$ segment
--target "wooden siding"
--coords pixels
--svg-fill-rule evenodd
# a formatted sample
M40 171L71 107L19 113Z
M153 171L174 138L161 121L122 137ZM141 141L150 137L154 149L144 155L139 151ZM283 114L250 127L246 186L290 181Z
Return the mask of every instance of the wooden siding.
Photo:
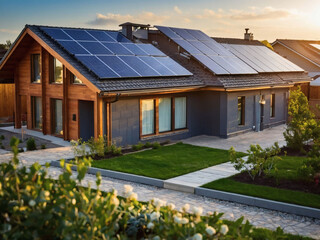
M29 50L25 52L23 56L21 56L16 68L15 79L17 88L16 95L16 100L17 104L16 111L21 113L16 116L16 127L20 127L21 115L27 113L27 127L32 130L32 121L31 96L37 96L42 98L42 110L43 128L42 130L44 134L53 134L52 123L52 107L50 103L52 99L59 99L63 100L63 138L67 140L78 139L79 137L79 117L78 100L85 100L94 101L97 107L96 111L101 109L102 100L90 87L90 89L85 85L81 85L71 84L70 79L72 73L64 67L64 71L63 75L64 79L64 84L53 84L49 83L50 73L50 65L49 63L50 55L48 51L40 46L35 40L30 46ZM31 83L31 54L41 54L41 83ZM96 120L95 123L96 134L102 134L101 126L103 121L97 111L95 115ZM73 116L75 113L75 120L73 120Z
M320 100L320 86L310 86L310 100Z
M14 108L14 103L15 89L14 84L0 84L0 117L3 118L13 118Z

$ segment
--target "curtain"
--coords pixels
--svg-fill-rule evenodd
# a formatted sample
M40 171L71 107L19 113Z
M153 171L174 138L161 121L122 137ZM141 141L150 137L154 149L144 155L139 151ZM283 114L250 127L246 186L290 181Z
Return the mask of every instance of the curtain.
M171 129L171 98L159 98L159 132L163 132L170 131Z
M175 98L175 129L180 129L185 128L187 127L186 122L186 97L177 97L179 98Z
M142 135L153 134L154 132L154 101L153 99L149 99L147 100L142 100Z

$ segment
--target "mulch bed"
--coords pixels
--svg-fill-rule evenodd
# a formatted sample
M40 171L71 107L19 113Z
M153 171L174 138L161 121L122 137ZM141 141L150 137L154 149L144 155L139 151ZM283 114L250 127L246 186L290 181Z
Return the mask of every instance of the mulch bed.
M300 152L299 150L286 147L287 146L285 146L281 148L281 153L279 155L285 156L283 155L292 156L308 156L305 154ZM310 145L306 145L305 144L304 149L307 154L312 148L312 146Z
M307 182L295 180L279 179L277 182L276 179L272 177L268 177L264 175L260 176L261 177L256 177L254 181L250 178L249 174L245 172L236 175L231 178L234 180L240 182L251 184L267 186L283 189L294 190L310 193L316 194L320 194L320 185L316 186L316 184L312 182Z

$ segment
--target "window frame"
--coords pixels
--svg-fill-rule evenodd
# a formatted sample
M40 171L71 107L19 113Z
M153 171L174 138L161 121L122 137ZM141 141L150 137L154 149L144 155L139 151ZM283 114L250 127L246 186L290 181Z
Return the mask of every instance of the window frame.
M62 131L64 131L63 116L63 99L53 98L51 98L50 101L50 107L51 123L51 135L57 136L62 138L63 134L57 133L55 131L55 123L56 125L55 120L56 122L55 114L55 110L56 110L55 106L55 102L56 100L60 100L62 105Z
M275 118L275 105L276 97L275 93L272 93L270 96L270 118Z
M49 65L50 65L49 68L49 75L50 73L49 79L49 83L52 84L62 85L64 80L64 67L63 63L59 61L59 60L52 56L50 56ZM55 65L56 60L60 62L62 65L62 75L61 73L62 77L62 82L56 82L55 79L55 67L56 63Z
M85 85L82 80L77 77L76 75L70 72L70 84L75 85ZM75 84L74 79L77 78L82 82L80 83L76 83Z
M165 134L177 132L187 130L188 128L188 123L187 96L161 96L157 97L144 97L140 98L140 106L139 110L140 118L139 120L140 124L140 139L149 137L154 136L165 135ZM145 100L154 100L154 133L150 134L143 135L142 132L142 101ZM171 130L167 131L160 132L159 129L159 99L161 98L170 98L171 100ZM175 129L175 98L179 98L180 97L185 97L186 99L186 127L184 128Z
M30 82L34 84L41 84L41 54L39 53L32 53L30 56ZM34 81L35 77L34 66L34 56L39 56L39 70L40 80L38 81Z
M31 120L32 120L31 122L32 126L31 126L33 130L40 131L44 130L43 129L43 116L42 101L42 97L40 96L31 96ZM41 109L40 121L39 125L42 125L38 127L40 128L38 128L36 127L35 116L35 105L36 101L34 100L37 98L39 98L41 103L40 109Z
M237 99L237 111L238 115L237 116L237 120L238 126L245 126L245 96L238 96ZM239 116L238 118L239 112L239 101L240 99L241 113L240 111L241 116L240 117L240 122L239 120Z

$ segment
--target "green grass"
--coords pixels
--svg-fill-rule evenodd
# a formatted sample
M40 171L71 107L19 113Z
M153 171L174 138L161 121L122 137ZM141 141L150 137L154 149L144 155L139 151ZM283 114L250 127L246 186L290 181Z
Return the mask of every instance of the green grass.
M199 147L181 143L178 143L173 145L161 147L158 149L147 150L142 152L134 153L114 158L102 160L93 161L92 166L94 167L118 171L129 173L161 179L167 179L188 173L219 164L223 163L228 161L228 150L215 149L204 147ZM244 156L243 152L238 155Z
M317 208L320 208L320 195L302 192L302 191L289 190L260 185L251 184L239 182L235 180L231 177L214 181L204 185L203 187L206 188L213 189L230 192L263 198L272 200L279 201L301 205ZM277 164L279 178L284 179L298 179L297 170L298 168L306 158L302 157L297 157L287 156L281 158L284 159ZM272 172L271 175L276 176Z

